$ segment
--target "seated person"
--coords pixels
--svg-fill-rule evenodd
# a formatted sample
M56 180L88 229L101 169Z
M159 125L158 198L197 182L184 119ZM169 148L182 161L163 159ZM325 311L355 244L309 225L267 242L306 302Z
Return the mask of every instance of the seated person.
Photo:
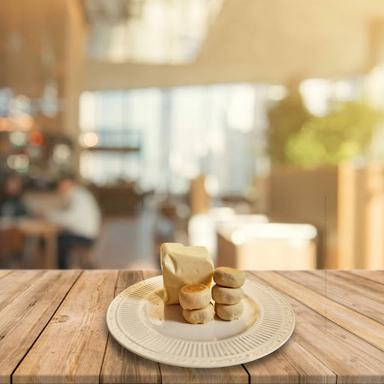
M0 218L15 218L25 216L29 213L28 212L22 200L23 190L23 180L17 173L11 173L6 175L4 181L2 182L0 196Z
M56 224L62 229L58 236L58 247L59 267L63 269L68 268L68 259L74 247L82 246L83 247L91 247L95 241L99 233L101 218L100 211L96 201L91 192L76 182L76 178L72 175L65 175L57 182L57 193L65 200L65 205L63 209L51 211L46 214L46 219Z

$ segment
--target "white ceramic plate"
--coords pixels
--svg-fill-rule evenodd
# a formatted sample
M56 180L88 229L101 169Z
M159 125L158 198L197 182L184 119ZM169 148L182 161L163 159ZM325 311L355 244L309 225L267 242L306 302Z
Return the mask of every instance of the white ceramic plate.
M161 276L157 276L132 285L116 297L109 306L107 314L107 322L109 330L116 340L124 347L141 356L158 362L183 367L206 368L215 368L241 364L258 359L273 352L285 343L290 337L294 328L294 314L289 304L274 290L266 286L247 280L243 287L245 293L243 314L239 320L228 322L216 319L206 324L194 325L186 323L182 318L181 309L178 305L165 306L162 299L163 281Z

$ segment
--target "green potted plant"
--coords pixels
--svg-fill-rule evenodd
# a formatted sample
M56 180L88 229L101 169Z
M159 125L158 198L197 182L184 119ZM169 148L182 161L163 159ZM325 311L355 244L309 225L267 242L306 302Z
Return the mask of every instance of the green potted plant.
M382 117L381 113L362 101L353 101L333 104L327 114L323 116L314 116L308 112L298 91L294 91L271 110L269 114L269 153L272 165L269 181L269 197L268 208L269 216L274 220L289 222L305 222L315 225L321 234L327 233L327 241L322 243L322 248L319 254L318 265L322 267L335 267L337 247L336 239L337 225L338 180L338 164L367 153L376 127Z

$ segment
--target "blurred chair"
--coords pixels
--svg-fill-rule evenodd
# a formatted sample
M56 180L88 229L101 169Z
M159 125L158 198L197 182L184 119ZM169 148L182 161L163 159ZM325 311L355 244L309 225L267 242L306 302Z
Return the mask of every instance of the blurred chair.
M77 245L71 249L70 255L70 259L68 264L70 269L96 269L96 262L94 256L93 250L93 246Z
M0 228L0 268L16 268L21 266L24 250L25 238L22 232L15 228L10 227L8 228Z

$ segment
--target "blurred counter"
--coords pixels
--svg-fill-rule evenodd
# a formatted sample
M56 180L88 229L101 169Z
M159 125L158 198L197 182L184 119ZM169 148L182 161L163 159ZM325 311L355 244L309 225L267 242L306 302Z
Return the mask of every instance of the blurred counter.
M291 270L314 269L317 267L317 231L314 226L307 224L254 223L250 223L244 222L243 224L237 223L237 225L221 225L217 233L217 252L218 256L217 261L217 266L228 266L241 269L258 270Z

